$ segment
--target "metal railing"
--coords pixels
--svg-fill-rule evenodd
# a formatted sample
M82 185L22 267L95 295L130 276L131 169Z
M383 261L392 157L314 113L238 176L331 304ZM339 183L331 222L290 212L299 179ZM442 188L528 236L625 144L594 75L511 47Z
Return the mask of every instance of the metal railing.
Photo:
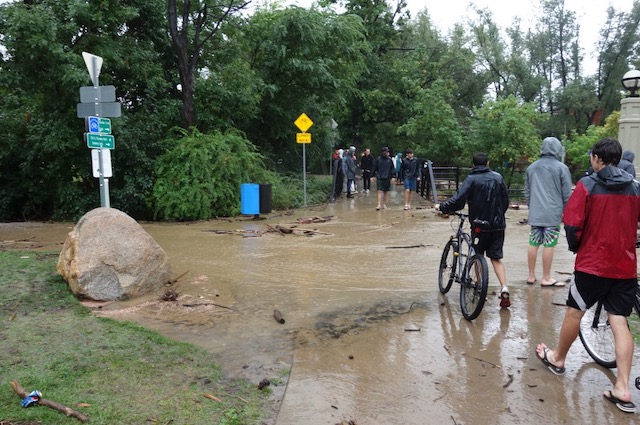
M417 190L422 198L440 201L442 197L448 198L454 195L471 170L469 167L433 166L427 161L423 170L422 178ZM524 200L524 185L520 183L509 183L513 180L518 181L523 181L523 175L524 171L514 171L513 175L508 176L504 176L508 188L509 200L516 201ZM435 188L436 196L432 193ZM428 170L431 165L431 172ZM433 174L433 181L430 179Z

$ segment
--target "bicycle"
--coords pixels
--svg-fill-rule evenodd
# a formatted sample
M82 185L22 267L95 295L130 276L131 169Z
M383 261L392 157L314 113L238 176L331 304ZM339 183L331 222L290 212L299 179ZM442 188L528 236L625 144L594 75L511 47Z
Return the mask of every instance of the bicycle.
M485 302L488 290L488 267L486 259L483 255L476 254L470 234L464 231L464 224L469 215L458 212L453 212L459 219L458 227L455 235L452 235L444 247L439 267L438 278L439 291L445 295L450 289L454 281L460 284L460 306L464 318L470 321L475 319L480 313ZM476 226L472 226L472 230L476 235L480 231Z
M612 331L608 321L608 315L603 306L602 302L599 301L586 311L586 312L581 322L579 334L580 339L587 352L596 363L607 368L615 368L616 366L614 339ZM636 313L640 318L640 284L636 292L636 299L634 303L634 308Z

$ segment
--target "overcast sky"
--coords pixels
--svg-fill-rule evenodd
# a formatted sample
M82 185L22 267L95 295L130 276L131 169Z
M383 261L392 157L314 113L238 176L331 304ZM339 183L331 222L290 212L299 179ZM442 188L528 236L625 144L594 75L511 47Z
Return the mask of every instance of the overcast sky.
M580 37L585 57L585 67L584 72L588 75L595 73L594 47L599 35L599 31L606 19L606 9L612 5L616 10L630 12L634 0L565 0L565 8L575 12L581 27ZM432 20L444 34L456 23L464 23L467 17L475 16L469 8L472 1L468 0L407 0L412 16L426 8ZM478 8L488 8L492 13L497 24L504 29L512 23L514 17L519 16L524 27L532 23L539 8L540 0L472 0ZM305 7L311 4L314 0L289 0L290 4L294 4ZM389 0L390 4L395 0Z

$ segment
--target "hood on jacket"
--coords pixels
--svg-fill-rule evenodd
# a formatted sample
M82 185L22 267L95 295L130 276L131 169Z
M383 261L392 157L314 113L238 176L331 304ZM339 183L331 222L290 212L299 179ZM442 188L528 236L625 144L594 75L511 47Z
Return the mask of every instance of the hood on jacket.
M630 150L625 150L622 154L621 160L626 160L632 163L633 163L635 158L635 154Z
M591 175L592 178L595 178L598 183L606 187L610 190L619 191L633 182L633 178L630 174L615 166L606 166L598 172Z
M562 158L563 147L561 143L557 138L553 137L548 137L543 140L540 156L548 156L552 155L554 157L558 160L561 160Z

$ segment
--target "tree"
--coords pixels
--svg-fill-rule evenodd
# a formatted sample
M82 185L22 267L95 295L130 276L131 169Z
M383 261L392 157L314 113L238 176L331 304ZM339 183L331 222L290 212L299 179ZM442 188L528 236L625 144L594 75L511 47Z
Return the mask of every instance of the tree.
M177 54L178 68L180 78L182 105L182 128L188 128L196 123L196 112L194 106L194 101L198 62L207 44L222 40L223 26L231 17L244 9L252 1L238 0L168 0L168 16L169 30L172 42ZM177 10L181 11L180 16Z
M499 170L514 170L519 161L524 159L526 161L539 154L541 140L536 128L536 124L542 117L533 103L520 104L513 95L506 98L487 102L480 108L476 112L471 129L472 136L467 152L483 151L488 154L493 167Z
M304 111L315 123L311 130L314 140L308 153L316 167L322 159L329 157L329 147L326 142L332 130L326 125L347 107L347 100L355 91L355 85L364 68L363 58L368 47L364 41L364 29L360 19L352 15L340 15L327 11L290 7L285 9L259 10L253 15L244 29L246 49L244 59L250 64L252 72L259 78L262 91L258 115L242 129L261 149L262 153L281 163L281 171L299 169L301 151L294 141L296 129L292 122Z

